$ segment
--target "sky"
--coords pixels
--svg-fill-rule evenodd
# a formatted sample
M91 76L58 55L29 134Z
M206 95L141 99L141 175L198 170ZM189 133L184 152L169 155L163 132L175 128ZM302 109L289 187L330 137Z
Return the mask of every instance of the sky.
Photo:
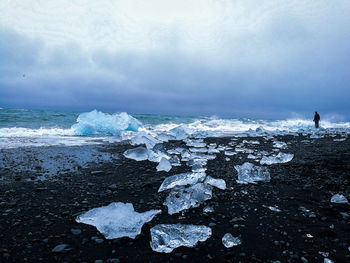
M40 1L0 0L0 107L69 110L85 111L95 109L111 112L117 112L186 115L197 115L281 119L296 117L312 118L316 109L323 117L339 121L350 121L350 0L289 1L283 0L173 0L117 0L113 1L63 0Z

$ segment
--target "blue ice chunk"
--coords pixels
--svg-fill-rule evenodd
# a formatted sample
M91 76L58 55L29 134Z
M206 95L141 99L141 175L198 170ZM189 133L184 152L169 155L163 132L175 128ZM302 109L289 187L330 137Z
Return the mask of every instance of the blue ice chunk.
M77 123L72 126L76 135L106 134L107 135L119 135L123 131L136 131L143 125L138 120L124 112L121 113L111 114L104 113L96 110L80 114L77 119Z

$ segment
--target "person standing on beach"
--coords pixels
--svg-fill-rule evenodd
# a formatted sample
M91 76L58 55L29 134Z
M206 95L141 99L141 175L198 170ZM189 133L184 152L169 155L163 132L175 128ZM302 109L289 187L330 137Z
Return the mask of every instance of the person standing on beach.
M319 128L320 114L319 116L318 112L315 112L314 119L313 120L315 123L315 128Z

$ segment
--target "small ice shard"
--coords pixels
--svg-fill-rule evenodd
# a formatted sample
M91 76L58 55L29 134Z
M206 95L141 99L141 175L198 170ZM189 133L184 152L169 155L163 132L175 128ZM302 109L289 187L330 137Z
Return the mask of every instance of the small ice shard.
M346 140L346 138L342 138L340 139L334 139L333 141L337 142L341 142Z
M197 173L189 172L187 173L177 174L166 178L161 185L158 191L159 192L173 188L176 186L182 186L195 184L199 182L201 182L205 179L206 175L205 173Z
M193 207L197 207L203 202L212 198L212 188L209 184L198 183L188 187L179 187L173 188L164 203L168 208L168 213L171 215L190 208Z
M281 149L283 149L287 148L287 144L285 142L279 141L274 141L273 143L273 147Z
M187 146L191 147L202 148L206 146L206 143L203 142L203 140L188 140L186 143Z
M137 135L131 139L131 145L138 145L145 144L147 148L147 149L151 149L157 144L162 142L158 140L153 137L149 134L143 131L138 133L137 134Z
M208 154L211 154L220 153L220 151L214 147L209 147L208 152Z
M203 212L206 213L210 213L214 212L214 208L210 206L207 206L203 208Z
M151 150L149 150L148 159L149 161L154 162L160 162L162 158L169 159L171 158L167 155L167 153L162 149L156 149L157 145Z
M230 158L226 157L225 159L226 161L230 161Z
M200 148L190 148L190 150L189 148L190 152L194 152L205 153L209 150L208 149L204 147Z
M253 144L257 145L261 143L258 141L253 141L255 140L250 141L244 140L241 142L244 144Z
M172 166L170 162L165 158L163 157L156 168L158 172L159 171L164 171L169 172L171 170Z
M238 178L237 182L240 183L254 183L258 181L270 181L270 174L267 168L268 167L264 167L256 166L251 163L247 162L242 165L238 165L234 166L238 173Z
M263 205L263 207L265 207L271 210L272 211L276 212L280 212L282 211L278 208L273 206L267 206Z
M344 195L340 194L336 194L332 196L331 201L333 203L339 203L343 204L348 203L348 201L346 197Z
M226 151L223 153L227 156L232 156L237 154L237 153L230 151Z
M169 159L169 163L170 162L172 166L181 166L180 160L178 156L174 155L175 156L171 156L171 158Z
M139 147L131 149L125 151L124 154L125 157L131 159L138 161L143 161L148 159L149 155L149 150L144 147Z
M227 248L231 248L231 247L240 245L242 243L240 237L233 237L232 234L228 233L227 233L223 236L222 241L223 245Z
M324 263L334 263L334 261L327 258L324 258Z
M250 154L246 157L249 159L257 159L258 157L252 154Z
M136 212L132 204L128 203L115 202L103 207L97 208L92 209L84 213L76 218L76 222L95 226L99 232L100 232L104 235L106 239L113 239L123 237L127 237L134 238L141 233L141 229L143 225L147 222L151 221L155 215L161 213L161 210L152 210L141 213Z
M292 160L294 156L293 154L288 154L280 152L278 155L274 156L267 157L265 156L260 160L260 164L266 164L268 165L280 163L286 163Z
M204 182L205 183L218 188L222 190L225 190L226 188L226 184L224 180L222 179L216 179L210 176L207 176Z
M155 226L150 229L151 235L151 240L150 244L153 251L164 253L168 253L172 252L176 248L181 246L190 247L194 247L199 241L204 242L210 237L212 233L211 228L201 225L194 225L172 224L160 224Z

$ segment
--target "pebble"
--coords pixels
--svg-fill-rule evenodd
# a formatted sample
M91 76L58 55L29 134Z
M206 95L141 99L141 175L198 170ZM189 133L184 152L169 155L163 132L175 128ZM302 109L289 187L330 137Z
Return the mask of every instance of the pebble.
M57 253L64 253L70 250L68 247L70 246L67 244L60 244L58 245L52 249L52 252Z
M82 231L79 229L71 229L71 233L74 235L80 235Z

